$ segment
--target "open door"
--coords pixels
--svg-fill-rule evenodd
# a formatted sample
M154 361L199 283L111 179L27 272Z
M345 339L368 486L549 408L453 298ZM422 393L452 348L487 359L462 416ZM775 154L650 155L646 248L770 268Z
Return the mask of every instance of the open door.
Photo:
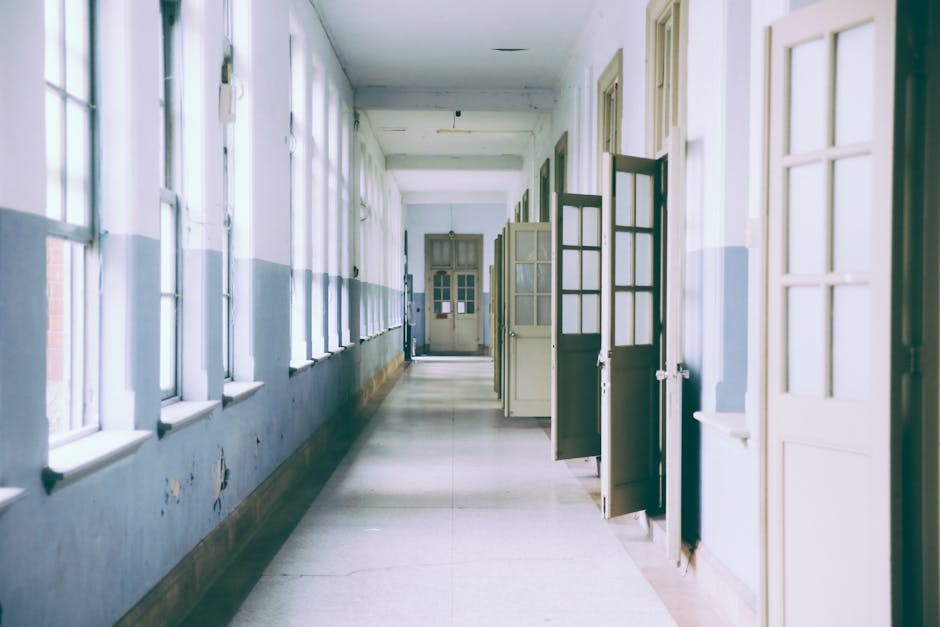
M490 292L491 306L493 310L493 322L492 326L493 346L494 381L494 389L499 399L503 392L502 385L503 305L503 287L502 250L503 238L500 233L494 241L494 264Z
M508 267L508 373L507 416L550 416L550 358L552 245L551 244L551 223L513 223L508 226L508 256L505 262Z
M656 374L661 360L661 248L662 244L663 196L661 189L661 165L659 161L604 153L603 165L601 337L597 362L601 369L601 491L603 515L608 518L640 510L660 509L662 496L660 486L660 389Z
M557 460L600 455L601 446L599 416L599 379L597 359L600 346L601 274L601 197L561 193L552 195L552 238L554 249L552 264L552 345L551 430L553 457Z
M769 111L767 307L767 438L768 624L773 625L891 625L892 496L890 483L892 428L891 390L893 162L892 143L894 97L895 3L891 0L830 0L791 13L772 25Z

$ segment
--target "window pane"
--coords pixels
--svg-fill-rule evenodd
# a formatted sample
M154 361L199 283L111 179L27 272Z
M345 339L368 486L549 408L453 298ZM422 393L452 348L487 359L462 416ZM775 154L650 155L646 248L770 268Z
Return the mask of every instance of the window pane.
M161 293L172 294L176 292L177 269L177 224L175 207L165 202L161 204Z
M635 343L638 345L648 345L653 343L653 334L652 330L653 316L653 307L652 294L648 292L636 292L635 297L636 310L635 319Z
M55 220L64 220L63 207L63 200L62 177L65 165L63 144L64 138L64 129L63 125L65 109L64 100L57 94L51 90L46 91L46 151L47 173L46 200L46 216Z
M436 239L431 241L431 263L432 267L448 267L452 266L452 252L451 241Z
M538 252L537 250L538 260L545 261L551 261L551 231L539 231L537 237Z
M535 238L535 232L531 231L520 231L516 233L516 260L521 261L536 261Z
M870 270L871 228L871 156L865 155L835 161L833 173L833 209L834 215L833 252L834 270L838 272L864 272Z
M175 298L170 296L161 296L160 323L160 386L164 397L175 395L176 371L176 307Z
M832 392L834 397L843 399L862 400L869 398L871 361L870 310L870 292L868 286L835 286L833 291L832 340Z
M475 267L477 264L477 256L476 241L468 240L456 240L457 256L456 266L461 267Z
M563 209L563 226L562 241L563 245L576 246L580 244L579 233L579 215L580 211L577 207L565 206Z
M535 264L516 263L516 280L515 291L518 293L533 293L535 290Z
M551 295L537 296L537 324L541 326L547 326L551 324Z
M46 241L47 320L46 389L46 407L50 435L64 433L83 426L84 325L85 294L84 289L84 245L50 237Z
M600 252L587 250L582 253L582 289L587 290L600 290Z
M633 233L615 232L615 281L617 286L628 286L632 285L633 279L632 275L633 271Z
M824 40L818 39L794 47L790 52L790 125L789 150L791 154L822 148L825 140L825 121L827 104L826 76L827 70L827 52Z
M600 333L600 295L594 294L585 294L582 298L582 304L583 308L582 315L582 333Z
M566 294L562 296L562 318L561 325L562 333L567 334L572 334L579 333L580 329L580 315L579 296L574 294Z
M562 289L569 290L573 290L580 289L580 253L575 250L562 250Z
M230 353L229 348L229 310L228 297L223 295L222 302L222 355L223 375L226 377L230 376L230 368L229 357ZM314 351L319 352L318 347L314 346ZM315 342L317 338L315 334L313 338Z
M600 210L595 207L584 207L582 210L583 223L582 238L582 246L600 246Z
M67 141L67 221L74 224L89 225L91 181L90 154L90 114L84 106L71 101L67 105L66 117Z
M551 293L551 264L541 263L537 267L537 292L542 293Z
M515 324L520 325L535 325L534 296L515 296Z
M648 233L636 233L636 285L641 286L649 286L653 285L653 242L652 235Z
M458 287L462 287L466 285L466 276L464 275L458 275L457 280L458 278Z
M652 217L653 197L652 180L651 176L638 174L636 177L636 226L642 228L652 228L653 224Z
M61 13L61 0L45 0L45 77L47 81L60 87L64 86L64 78L62 72L61 48L63 39L62 26L63 17Z
M89 42L90 31L89 12L89 2L82 0L73 0L65 2L66 56L66 88L69 93L85 101L89 100L90 67Z
M788 391L793 394L803 395L822 396L824 379L823 370L824 342L824 297L822 287L790 287L788 291L787 316L787 365Z
M826 214L824 189L825 183L825 176L822 162L791 168L789 172L788 231L788 272L793 273L822 273L825 269L825 249L824 234Z
M835 145L842 145L871 139L872 133L874 82L874 24L868 23L837 34L836 39L835 102Z
M615 199L615 222L617 226L633 226L634 175L632 173L616 172L615 175L616 192Z
M633 331L633 315L634 311L633 294L630 292L615 292L614 305L614 325L615 346L625 346L632 345Z

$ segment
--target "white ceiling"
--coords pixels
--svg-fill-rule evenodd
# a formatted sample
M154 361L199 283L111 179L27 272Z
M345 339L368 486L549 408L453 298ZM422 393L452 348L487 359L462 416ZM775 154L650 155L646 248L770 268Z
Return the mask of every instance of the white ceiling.
M485 89L552 88L567 60L567 54L593 6L593 2L582 0L546 3L542 0L314 0L340 58L354 87L379 86ZM495 52L497 47L530 49L524 52Z

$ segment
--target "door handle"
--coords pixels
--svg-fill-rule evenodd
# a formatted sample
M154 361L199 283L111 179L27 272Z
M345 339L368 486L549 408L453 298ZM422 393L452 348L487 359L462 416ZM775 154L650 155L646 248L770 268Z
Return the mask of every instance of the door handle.
M674 373L670 373L668 370L662 369L655 371L655 378L659 381L664 381L670 378L675 378L690 379L690 371L679 364Z
M670 377L669 373L665 370L657 370L655 374L655 378L659 381L664 381Z
M513 330L510 330L508 334L510 338L511 337L517 337L518 334Z

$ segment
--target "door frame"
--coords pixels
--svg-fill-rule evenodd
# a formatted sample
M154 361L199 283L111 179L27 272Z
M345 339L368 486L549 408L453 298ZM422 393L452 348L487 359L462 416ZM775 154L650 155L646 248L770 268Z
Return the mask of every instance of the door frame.
M484 322L483 318L486 312L481 312L483 301L484 254L482 234L468 233L456 233L452 231L448 233L428 233L424 234L425 304L425 343L427 352L431 352L431 318L434 314L433 309L433 276L435 272L446 268L431 268L431 241L448 239L452 242L451 265L445 270L453 275L452 282L452 302L456 303L456 274L462 271L476 273L475 300L477 348L471 353L476 354L482 352ZM473 268L461 268L456 265L456 240L475 241L476 256L477 262ZM452 310L456 320L456 306Z

